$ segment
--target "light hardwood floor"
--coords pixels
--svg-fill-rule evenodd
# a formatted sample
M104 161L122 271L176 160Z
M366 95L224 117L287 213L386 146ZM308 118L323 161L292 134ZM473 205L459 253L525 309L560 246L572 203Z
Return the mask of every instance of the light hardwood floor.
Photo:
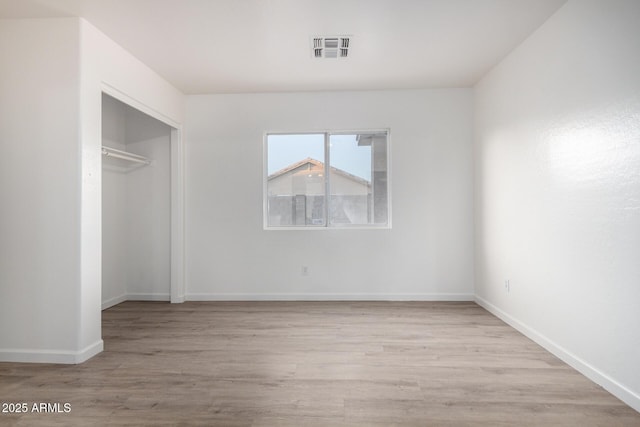
M0 363L0 398L1 402L55 402L71 404L71 413L11 415L0 413L0 425L33 426L103 425L340 426L348 425L491 426L640 426L639 414L474 303L420 302L194 302L181 304L126 302L103 312L104 352L81 365L47 365Z

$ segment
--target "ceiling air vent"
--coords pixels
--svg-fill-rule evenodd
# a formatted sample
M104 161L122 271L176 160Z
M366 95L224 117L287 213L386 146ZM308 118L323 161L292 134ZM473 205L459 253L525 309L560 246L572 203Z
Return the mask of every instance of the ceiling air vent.
M318 58L343 59L348 57L351 44L351 36L317 36L312 38L312 58Z

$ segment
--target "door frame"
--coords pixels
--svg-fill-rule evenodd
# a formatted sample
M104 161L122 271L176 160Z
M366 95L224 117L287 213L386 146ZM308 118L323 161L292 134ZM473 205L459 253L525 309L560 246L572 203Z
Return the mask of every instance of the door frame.
M184 269L184 148L183 132L181 124L168 117L143 103L138 101L112 86L103 82L101 86L101 93L110 96L127 105L171 127L170 140L171 174L170 196L171 202L171 214L170 285L170 303L176 303L185 302ZM102 113L99 118L102 122ZM102 225L100 220L100 230Z

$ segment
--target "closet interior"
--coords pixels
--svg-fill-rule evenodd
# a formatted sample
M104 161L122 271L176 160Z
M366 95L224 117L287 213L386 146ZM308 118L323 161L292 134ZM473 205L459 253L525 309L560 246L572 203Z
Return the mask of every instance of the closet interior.
M102 94L102 305L104 309L126 300L170 300L171 258L171 127L129 106L110 96Z

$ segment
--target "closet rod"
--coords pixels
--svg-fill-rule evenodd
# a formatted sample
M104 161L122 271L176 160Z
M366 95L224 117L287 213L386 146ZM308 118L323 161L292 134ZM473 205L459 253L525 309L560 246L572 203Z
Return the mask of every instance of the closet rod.
M150 160L142 156L115 149L110 147L102 146L102 154L107 156L121 159L126 160L133 162L147 165L151 163Z

